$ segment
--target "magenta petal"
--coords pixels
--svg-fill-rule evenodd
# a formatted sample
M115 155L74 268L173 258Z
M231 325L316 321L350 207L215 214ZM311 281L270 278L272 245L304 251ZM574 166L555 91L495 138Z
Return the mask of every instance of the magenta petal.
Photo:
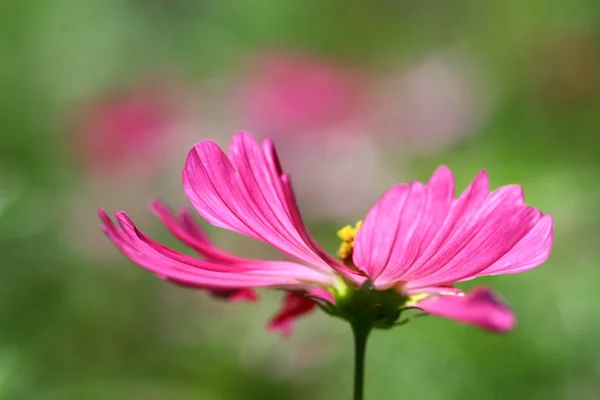
M490 192L488 174L483 170L458 199L454 199L454 181L448 167L439 167L426 186L414 181L410 186L400 185L392 188L379 200L369 212L355 239L354 262L358 268L366 273L377 289L386 289L401 284L406 291L416 291L420 288L446 285L480 276L521 272L539 265L548 257L552 244L552 219L524 203L522 188L517 185L508 185Z
M325 254L308 235L291 195L287 176L282 172L272 146L265 146L264 150L249 134L241 132L232 139L229 159L214 142L200 142L189 153L183 173L183 181L185 193L199 213L210 223L263 241L270 244L279 250L307 263L310 267L323 272L333 274L332 266L338 269L338 264Z
M267 261L249 260L233 264L223 264L197 259L168 248L150 238L137 229L131 220L122 212L116 214L119 224L118 228L103 210L99 210L99 214L104 223L104 231L117 248L132 261L162 278L184 286L201 288L214 290L219 289L245 289L255 287L280 287L287 288L291 287L300 288L311 287L315 285L332 285L332 279L328 275L315 271L300 264L283 261Z
M415 231L419 229L420 209L425 201L424 186L419 183L415 183L410 186L398 185L389 190L368 214L355 239L355 245L353 259L356 265L374 281L386 270L395 270L401 275L400 270L405 263L405 259L413 256L416 246L411 246L410 238Z
M548 215L544 215L526 235L513 247L492 265L477 274L477 276L487 275L508 274L518 273L526 271L539 265L546 261L550 254L553 241L553 221L552 217Z
M426 313L446 318L452 319L465 324L474 325L484 329L496 332L505 332L511 330L515 326L516 318L512 311L489 289L485 288L476 288L464 296L455 296L457 295L443 296L433 295L417 303L417 307L421 308Z
M400 184L388 190L369 212L355 240L354 263L374 281L376 287L383 287L401 280L420 258L427 254L439 235L447 219L454 196L454 181L450 170L443 165L436 171L427 186L414 181L410 186Z
M287 292L284 298L283 306L271 320L268 325L268 331L278 331L284 336L289 336L293 329L293 324L297 318L313 310L316 305L313 301L298 293L292 292Z
M471 279L483 275L524 271L538 265L547 258L551 245L551 218L545 216L538 210L524 204L521 188L515 185L509 185L498 189L490 193L482 204L476 207L476 212L468 219L463 216L433 257L427 263L424 267L411 277L410 287L431 286Z
M186 210L182 210L178 216L173 213L170 208L158 200L156 200L151 203L150 209L157 215L172 234L183 243L190 247L203 256L206 260L230 264L235 263L245 262L246 260L240 257L235 256L225 251L214 246L208 236L200 226L194 222L193 218Z
M458 199L452 201L450 205L443 208L443 221L436 228L429 241L423 244L421 252L413 264L399 277L386 277L391 281L395 280L414 281L423 277L428 277L445 266L453 251L459 251L462 238L461 234L476 222L476 216L489 193L489 179L486 171L481 171ZM426 286L435 286L452 282L437 282Z

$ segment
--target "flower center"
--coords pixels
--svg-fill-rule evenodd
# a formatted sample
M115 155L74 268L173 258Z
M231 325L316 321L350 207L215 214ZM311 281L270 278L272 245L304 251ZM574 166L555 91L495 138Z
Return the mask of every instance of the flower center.
M346 266L350 268L356 269L356 265L354 263L352 258L353 254L354 244L354 239L363 222L364 221L359 221L353 226L347 225L337 231L337 235L342 241L337 253L338 257L342 263Z
M406 307L408 298L394 289L382 290L376 290L367 282L359 288L351 288L345 282L339 281L332 293L335 299L334 315L351 322L358 322L363 323L375 328L388 328L394 325L402 312Z

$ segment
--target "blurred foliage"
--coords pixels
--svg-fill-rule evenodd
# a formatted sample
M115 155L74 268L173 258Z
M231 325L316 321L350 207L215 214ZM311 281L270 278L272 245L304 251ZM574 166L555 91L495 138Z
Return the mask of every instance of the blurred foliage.
M94 0L11 0L0 3L0 251L3 275L0 287L0 399L313 399L350 398L351 332L339 322L318 314L300 321L293 337L287 341L264 332L265 321L278 305L278 296L267 297L259 304L222 305L202 294L168 286L127 262L111 249L108 259L73 250L62 233L68 225L87 225L69 213L70 198L90 179L77 166L64 124L64 114L73 102L157 69L174 69L193 80L209 79L218 73L235 72L242 58L263 48L288 48L336 57L343 62L375 70L457 43L468 46L484 60L500 96L492 116L477 133L437 154L410 158L411 178L423 179L440 163L450 164L463 188L479 169L488 168L494 186L515 182L523 184L529 202L555 217L555 248L549 262L528 274L481 280L494 285L510 302L520 317L519 327L506 337L494 336L450 322L425 318L390 332L375 332L368 347L367 398L472 399L597 399L600 395L600 319L596 318L599 295L600 151L600 10L596 1L390 1L294 0L290 1ZM311 230L327 249L335 250L337 222L308 220ZM99 222L82 228L81 235L99 230ZM307 360L299 361L309 345L315 348ZM103 200L87 205L91 216ZM168 199L169 193L155 193Z

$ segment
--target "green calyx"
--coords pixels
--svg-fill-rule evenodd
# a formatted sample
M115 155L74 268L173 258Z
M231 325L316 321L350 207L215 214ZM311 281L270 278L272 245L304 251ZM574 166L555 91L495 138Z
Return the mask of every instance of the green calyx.
M352 324L356 324L367 325L373 328L379 328L386 329L394 326L407 302L408 298L393 289L383 290L375 290L369 280L359 288L352 288L346 282L340 281L332 290L335 300L335 305L330 311L330 313L348 321Z

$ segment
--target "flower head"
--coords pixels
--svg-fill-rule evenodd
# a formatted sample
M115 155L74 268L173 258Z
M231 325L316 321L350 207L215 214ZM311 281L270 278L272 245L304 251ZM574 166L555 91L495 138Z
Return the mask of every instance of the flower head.
M159 202L153 203L152 208L175 236L202 256L199 260L166 247L140 232L124 212L116 212L117 226L102 209L100 213L108 237L131 260L162 278L184 286L206 289L212 292L248 296L249 290L262 287L287 291L284 306L269 326L287 334L294 319L318 306L330 314L352 321L359 318L375 327L385 328L404 321L397 322L403 312L411 309L448 318L494 331L508 331L514 326L515 318L510 310L490 289L478 288L465 295L454 284L481 276L524 272L544 262L550 253L552 242L552 218L525 204L521 186L509 185L490 191L488 176L485 171L480 172L462 194L455 198L454 180L449 168L441 166L427 183L414 182L395 186L388 190L367 214L363 222L342 229L338 233L342 240L338 261L324 251L308 233L296 204L288 174L283 171L272 141L267 139L261 145L246 133L239 133L233 139L228 156L213 142L199 142L189 153L183 173L184 191L198 213L212 225L246 235L269 244L292 259L288 261L266 261L241 258L215 247L186 212L177 217Z

